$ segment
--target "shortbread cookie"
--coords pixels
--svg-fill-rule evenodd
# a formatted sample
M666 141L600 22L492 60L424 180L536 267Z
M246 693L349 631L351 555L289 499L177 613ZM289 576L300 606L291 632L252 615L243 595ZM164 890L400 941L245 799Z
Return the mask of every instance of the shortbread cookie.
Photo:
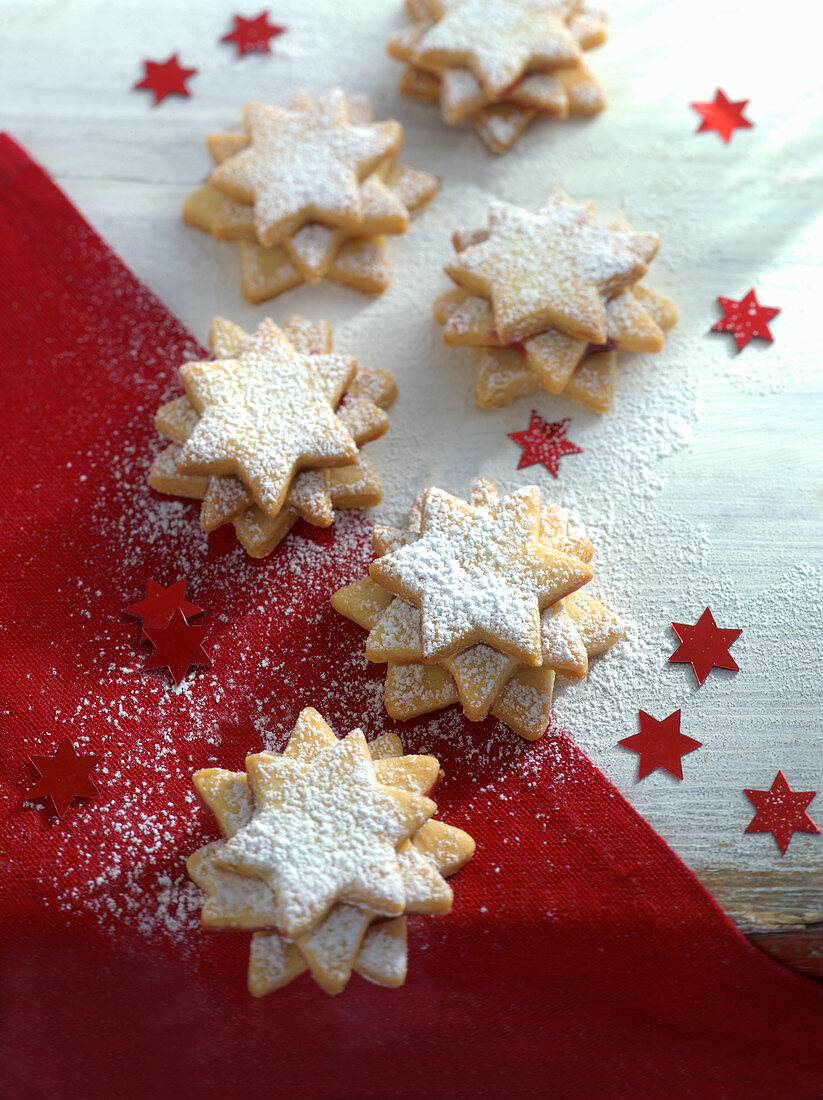
M585 10L577 0L559 3L555 0L429 0L405 4L414 23L389 41L389 54L406 64L400 83L401 93L440 104L444 121L451 126L470 120L489 150L495 153L505 152L536 118L595 114L606 106L603 90L582 61L583 52L604 43L607 36L604 14Z
M312 222L281 238L279 243L300 274L309 282L317 282L332 262L342 244L352 238L405 232L409 223L409 214L432 197L438 187L434 177L386 160L360 186L362 217L356 229L333 226ZM211 233L218 240L258 242L252 206L227 197L207 184L185 202L184 220ZM249 143L245 134L212 134L206 140L208 150L218 166L228 157Z
M359 452L355 464L339 469L333 477L327 469L302 471L292 481L285 505L296 515L317 526L329 526L333 520L333 507L364 507L380 502L380 486L372 467ZM201 526L206 531L211 531L243 514L252 507L253 499L243 482L235 476L211 477L202 492L202 479L193 475L189 485L177 467L179 447L169 453L158 456L150 480L154 489L202 499ZM396 386L390 373L372 368L358 367L355 380L350 383L343 405L338 408L338 419L348 429L358 446L377 438L389 429L385 407L396 396ZM179 444L186 443L198 421L198 413L186 396L162 405L155 416L155 425L160 432ZM331 331L325 322L309 322L295 315L282 325L295 350L307 355L331 351ZM239 327L222 318L214 318L209 335L209 343L217 358L230 358L238 354L249 337ZM164 466L174 462L174 469L164 472Z
M564 512L555 505L541 507L536 486L500 500L493 484L483 479L476 481L468 503L436 490L427 490L414 501L405 530L375 527L373 539L378 558L370 568L370 576L347 585L331 597L334 608L367 630L366 659L387 665L384 703L391 718L406 720L459 702L467 719L479 721L492 714L527 740L542 736L548 725L555 676L576 682L586 677L590 657L604 652L623 635L618 618L597 601L574 590L591 577L592 546L588 539L570 534ZM528 529L528 553L538 553L542 567L551 561L575 579L560 597L524 591L528 557L516 568L517 540ZM426 647L432 610L437 618L433 634L438 646L447 630L446 653ZM483 544L467 554L461 527L474 525L471 541ZM510 511L521 518L528 516L528 525L498 523ZM438 511L444 497L449 505L444 518ZM516 575L522 578L519 589L509 583ZM436 502L434 523L429 513L432 500ZM477 641L479 625L486 633Z
M337 902L348 902L387 916L403 913L405 892L397 861L397 846L419 829L437 808L429 799L378 783L362 731L356 730L303 767L289 757L261 754L247 759L246 766L257 810L249 824L228 840L214 862L221 869L264 880L274 891L277 930L288 939L297 939L313 930Z
M404 757L397 735L387 734L366 746L359 731L340 742L315 710L303 710L283 754L263 753L248 759L249 776L213 768L194 774L195 791L214 816L225 839L205 845L188 859L189 874L208 896L201 915L205 928L254 930L249 968L249 990L262 996L309 969L316 981L330 993L341 992L354 969L381 985L398 986L405 978L405 922L371 924L380 913L364 904L364 894L384 905L402 895L402 910L429 914L449 912L453 897L444 877L456 873L472 856L475 844L465 832L432 819L409 829L409 815L425 819L434 805L425 796L438 780L439 766L434 757ZM323 914L293 940L285 939L278 927L282 921L286 896L293 902L285 908L302 916L309 910ZM325 904L335 891L358 893L358 905L343 901ZM301 900L295 901L286 884L302 881ZM382 944L387 956L381 964L378 947L387 932L398 942ZM276 887L258 876L265 864L267 880L277 866ZM245 873L248 857L254 865L254 874ZM237 859L242 852L241 866L225 867ZM410 837L396 841L400 833L408 831ZM384 836L386 826L394 839Z
M356 228L363 222L363 206L359 185L383 160L394 157L402 144L402 129L397 122L351 125L344 93L335 89L318 102L308 104L298 110L250 103L243 110L243 125L248 137L248 147L223 161L209 176L211 185L231 197L253 205L256 235L262 246L271 247L310 221Z
M572 201L561 189L555 189L537 215L507 204L493 203L489 211L488 239L464 249L445 269L455 283L491 301L495 332L504 343L521 340L551 327L590 343L603 344L607 338L605 302L641 278L659 246L659 237L615 229L597 223L592 204Z
M489 97L496 100L528 71L548 71L578 62L581 56L580 46L565 22L573 7L572 3L545 2L540 0L453 0L448 4L440 1L431 5L436 20L423 34L411 58L418 66L436 71L462 66L470 68Z
M540 492L535 486L514 492L495 505L475 507L437 489L428 489L423 500L420 538L372 562L369 575L385 588L421 608L422 660L433 662L458 653L481 641L528 664L540 664L540 611L591 580L591 568L578 560L550 549L539 540Z
M178 464L182 473L235 474L245 482L258 506L269 516L276 516L283 504L294 474L301 468L323 468L351 464L357 457L357 444L333 411L357 369L353 358L329 355L301 356L272 321L264 320L236 358L184 364L179 370L187 396L200 415L196 427L183 446Z
M244 109L245 132L210 134L206 145L216 165L209 183L190 196L184 205L183 220L221 240L237 242L241 258L241 284L244 297L252 303L262 302L304 282L317 283L322 277L368 294L380 294L389 286L390 270L385 235L406 232L411 213L429 202L439 186L434 176L395 163L394 158L403 136L398 123L376 123L370 105L360 97L346 97L337 89L316 101L300 93L286 109L254 104Z
M601 413L612 407L619 352L660 352L667 332L677 320L677 310L668 299L638 282L660 243L654 234L633 232L623 221L600 225L591 203L577 203L557 188L538 216L501 203L491 206L488 228L457 231L452 238L458 256L445 269L458 287L441 295L434 304L435 319L444 326L445 343L473 348L480 367L474 396L480 407L495 408L538 389L570 397Z
M208 338L216 358L206 363L186 365L180 372L192 392L162 405L155 418L156 427L173 442L153 461L148 478L153 489L201 500L201 527L208 532L232 521L240 542L253 557L266 556L300 518L318 527L332 524L335 508L371 507L383 498L378 476L359 448L388 430L386 408L396 397L396 385L390 372L358 365L351 357L331 355L331 332L326 324L293 316L280 329L266 319L252 336L224 318L214 318Z

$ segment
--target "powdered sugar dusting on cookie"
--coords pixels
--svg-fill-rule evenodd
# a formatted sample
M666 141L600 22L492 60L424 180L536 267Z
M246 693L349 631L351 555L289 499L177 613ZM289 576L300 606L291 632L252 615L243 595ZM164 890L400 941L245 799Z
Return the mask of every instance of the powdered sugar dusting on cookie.
M587 653L581 634L565 609L566 604L562 603L544 611L541 620L541 638L543 662L557 671L575 672L579 674L585 673L587 666Z
M220 164L209 178L213 186L231 196L254 204L255 228L260 243L271 248L303 223L322 217L328 223L357 227L363 219L359 183L382 158L398 151L402 132L395 123L350 125L344 95L334 90L318 103L310 103L297 110L249 104L243 114L251 142L247 148Z
M370 574L391 590L422 607L421 635L424 657L434 659L456 653L481 640L530 663L539 663L539 610L587 581L589 569L572 559L533 544L539 525L539 497L525 490L489 507L473 507L437 490L428 491L423 506L423 528L419 539L391 552L373 564Z
M248 928L257 930L272 926L276 918L274 897L267 884L257 879L241 876L217 867L214 862L224 845L218 842L200 850L189 862L189 874L193 881L205 891L208 896L202 915L203 923L212 928Z
M385 986L397 986L402 984L405 978L407 967L407 948L405 934L405 917L391 922L382 922L371 927L364 938L356 966L359 973L369 980ZM402 934L398 931L402 926Z
M201 415L180 456L179 467L190 472L241 474L264 511L274 516L282 505L297 464L320 466L340 464L356 459L356 444L333 413L335 403L355 372L354 360L332 355L299 356L273 323L264 321L236 359L185 365L180 374L190 399ZM318 384L323 375L326 385Z
M574 6L564 0L453 0L437 5L444 14L424 35L413 51L414 64L436 66L446 63L467 63L492 97L500 95L532 65L536 68L573 63L580 58L579 45L565 24Z
M574 201L557 189L537 214L497 202L490 207L488 240L463 250L445 269L456 282L491 299L497 333L508 342L527 338L552 326L571 336L603 344L607 335L604 302L645 274L645 262L656 252L657 238L602 226L596 220L590 204Z
M311 933L304 937L299 946L315 976L322 984L331 985L335 991L347 982L365 932L373 918L372 914L353 906L341 904L334 907L328 915Z
M305 766L285 757L275 757L249 774L258 812L247 826L227 842L217 861L219 866L264 878L276 893L278 905L278 928L291 939L310 929L336 900L360 901L377 912L399 913L403 908L404 892L395 857L395 847L433 812L425 809L427 800L418 800L411 818L377 782L361 733L356 731Z

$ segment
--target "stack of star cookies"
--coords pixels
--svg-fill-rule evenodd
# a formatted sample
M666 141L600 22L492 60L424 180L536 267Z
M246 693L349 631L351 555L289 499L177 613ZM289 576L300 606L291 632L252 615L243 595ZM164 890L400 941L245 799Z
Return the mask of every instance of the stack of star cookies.
M471 347L478 357L480 369L474 397L482 408L498 407L539 389L573 398L600 414L612 407L620 352L659 352L664 346L665 332L677 322L677 310L671 301L640 283L660 243L654 234L633 232L624 222L598 223L593 203L577 202L557 188L537 214L501 202L490 206L488 228L459 231L452 237L457 256L444 269L458 287L436 299L434 311L447 344Z
M369 575L339 590L331 599L336 610L368 630L366 659L387 664L384 702L390 717L404 720L460 702L466 717L475 722L493 715L525 739L535 740L547 730L556 675L575 682L587 676L589 658L606 650L623 635L617 616L579 590L592 579L590 540L569 535L566 514L556 506L541 506L539 487L528 486L501 498L489 480L475 481L468 503L437 488L427 489L415 500L404 531L383 527L374 528L375 561L370 565Z
M360 729L339 740L315 709L303 709L283 753L263 752L247 758L245 774L213 768L194 773L196 794L214 816L224 839L201 846L186 862L190 877L207 893L200 920L207 929L252 931L247 988L258 997L284 986L307 969L322 988L333 995L343 990L353 971L380 985L397 988L406 978L406 913L445 914L452 908L452 891L445 878L457 872L474 854L474 840L462 830L432 819L437 805L427 796L439 777L439 762L432 756L404 756L399 738L390 733L367 743Z
M215 360L185 364L179 371L186 394L161 406L154 419L158 430L172 442L152 461L148 484L159 492L201 500L200 524L207 533L231 521L242 546L253 557L262 558L272 551L300 517L315 526L328 527L333 521L335 508L358 508L378 504L383 497L379 477L359 447L385 433L389 425L386 411L398 392L391 372L361 365L351 356L331 354L332 332L325 322L309 322L295 314L280 328L266 318L251 336L230 321L217 317L212 323L208 341Z
M434 176L395 163L403 138L402 127L395 121L376 123L369 101L333 90L317 101L301 93L285 108L250 103L243 110L243 126L240 132L210 134L205 144L216 166L207 183L185 201L183 220L220 240L237 242L241 257L242 295L251 303L260 303L304 282L314 284L325 278L368 294L381 294L391 281L385 235L403 233L408 228L410 213L427 204L439 187Z
M494 154L506 151L539 115L559 118L594 115L604 108L605 100L601 86L583 63L583 52L605 42L607 34L604 14L587 10L579 0L405 0L413 25L394 37L389 44L389 54L406 64L399 91L411 97L440 103L443 120L451 126L470 120L483 142Z

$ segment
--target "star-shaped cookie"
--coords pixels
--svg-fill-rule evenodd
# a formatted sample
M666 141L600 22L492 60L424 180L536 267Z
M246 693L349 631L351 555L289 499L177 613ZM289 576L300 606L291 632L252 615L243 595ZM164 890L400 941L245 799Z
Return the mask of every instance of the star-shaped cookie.
M503 228L496 242L493 228L460 229L451 237L458 256L445 270L459 286L439 296L434 305L435 318L444 328L445 343L474 348L479 368L474 400L483 408L495 408L540 389L572 398L601 414L613 404L619 352L659 352L665 344L665 333L677 322L677 308L666 297L637 282L621 285L636 270L645 270L659 243L653 234L634 233L622 219L600 226L591 203L576 203L558 189L538 216L510 207L493 207L490 219L492 224L502 210ZM552 220L565 227L547 247L542 237Z
M372 563L368 572L380 585L421 609L421 636L423 660L434 662L457 654L481 641L532 666L541 664L540 612L592 579L591 569L579 560L552 549L540 540L540 490L527 486L488 506L474 506L435 488L428 490L423 500L420 538L406 545L400 546Z
M519 80L527 70L547 70L577 62L581 56L580 44L569 29L566 20L576 5L566 0L435 0L429 6L436 21L424 33L412 55L412 62L426 68L468 66L490 98L496 99Z
M336 904L313 929L290 944L274 929L278 916L277 897L265 881L222 868L219 859L226 842L218 840L199 849L186 861L189 874L208 896L202 911L203 926L213 929L245 929L254 931L249 968L249 990L258 997L283 986L307 968L326 992L340 993L354 969L384 986L400 986L405 978L405 920L381 921L374 912L345 903ZM467 833L441 822L428 819L416 833L397 847L397 864L405 889L405 912L449 913L453 895L444 877L453 874L471 858L475 845ZM212 767L194 774L194 785L200 799L212 813L226 839L235 836L254 819L255 805L246 775ZM437 759L427 756L404 756L398 735L386 734L367 744L379 783L418 795L428 794L440 775ZM281 758L307 765L338 744L335 734L313 707L302 710ZM263 753L260 758L266 760L277 754ZM386 950L381 959L378 946Z
M414 500L405 529L376 526L373 531L374 548L380 559L370 568L370 574L343 587L332 596L333 608L368 631L366 659L387 665L384 700L387 711L392 718L403 721L460 702L465 717L477 722L492 714L529 741L541 737L548 727L555 676L574 681L585 679L590 658L604 652L622 637L623 629L617 617L602 604L577 590L543 608L539 615L539 657L528 664L487 639L436 659L423 658L423 612L405 597L394 595L375 578L381 562L423 543L426 503L432 490L427 490ZM574 560L578 571L589 574L593 548L588 539L569 533L566 515L557 505L540 506L537 540L541 552L554 552ZM497 510L502 503L493 484L485 479L475 481L468 503L455 499L462 518L473 509ZM460 589L469 606L464 609L468 619L474 611L470 586L458 583L452 587ZM424 561L439 575L434 556L423 550ZM486 592L480 591L476 607L487 613Z
M429 202L439 188L435 176L395 163L392 154L382 158L371 173L361 179L330 159L314 158L308 147L303 149L307 180L311 179L314 190L328 201L343 189L351 206L360 208L355 224L340 224L340 220L308 220L310 208L283 223L275 245L265 246L258 237L258 223L254 202L247 202L236 196L249 193L237 187L220 190L208 182L187 198L183 210L184 221L219 240L236 242L240 254L242 292L246 300L256 305L302 283L315 283L324 278L367 294L380 294L388 288L391 274L385 235L406 232L412 212ZM286 109L291 123L301 134L301 141L312 141L311 121L324 113L336 112L336 128L361 134L379 131L372 106L363 96L345 96L337 89L318 101L302 92L295 95ZM251 135L247 131L210 133L205 142L218 174L229 161L236 166L239 158L252 155ZM330 137L321 127L320 142L325 147ZM293 198L289 178L282 181ZM354 178L357 192L346 191ZM298 119L307 122L301 129ZM275 161L270 170L276 174Z
M501 340L508 343L532 336L545 329L556 328L569 336L602 345L608 337L604 302L643 276L660 243L656 236L607 227L597 222L592 204L574 201L558 188L537 215L503 203L492 204L489 214L488 239L465 249L444 269L456 283L481 296L491 300L496 331Z
M358 227L363 218L360 183L385 159L395 156L402 141L402 128L394 122L351 125L345 95L336 89L317 102L308 102L298 107L281 108L258 103L248 104L243 111L244 127L250 137L248 147L221 162L210 175L210 183L217 190L254 207L254 228L261 244L270 248L308 222L320 221L327 225Z
M294 473L304 466L325 467L349 465L357 459L356 443L333 410L356 371L356 362L350 357L329 355L305 356L298 353L277 326L266 318L235 358L185 364L179 371L188 397L200 417L194 429L182 447L177 464L180 473L234 475L241 477L264 513L273 517L281 510ZM317 371L324 373L325 385L318 384Z
M405 64L398 89L406 96L440 104L443 121L452 126L469 119L486 147L495 154L505 152L537 117L557 119L596 114L606 106L603 89L582 61L582 52L600 46L607 38L605 13L588 9L578 0L407 0L406 6L413 24L392 37L387 49L390 55Z
M296 939L310 932L338 901L353 903L387 915L401 914L405 904L405 891L397 863L396 848L430 818L437 807L429 798L379 784L362 731L355 730L308 763L283 755L263 754L247 759L247 772L257 806L254 818L228 841L215 861L220 868L263 879L275 893L276 928L289 939Z
M195 429L199 416L188 397L184 396L162 405L155 416L156 429L175 442L155 462L149 479L153 488L202 499L201 526L204 531L211 531L247 513L253 506L253 500L242 480L232 475L210 477L203 488L199 476L180 474L177 468L180 449ZM329 526L333 521L334 507L358 507L380 502L372 498L379 489L379 483L364 455L360 453L353 466L301 471L293 478L285 503L292 513L317 526ZM396 386L390 372L358 365L357 373L337 411L338 419L351 434L358 446L377 438L388 429L388 416L384 410L396 397ZM331 330L325 322L311 322L294 314L280 327L297 352L312 356L312 366L318 385L334 398L337 392L336 371L326 377L322 355L332 351ZM209 344L216 358L236 358L250 337L238 326L222 317L215 317L210 327ZM167 461L175 467L170 475L158 469Z

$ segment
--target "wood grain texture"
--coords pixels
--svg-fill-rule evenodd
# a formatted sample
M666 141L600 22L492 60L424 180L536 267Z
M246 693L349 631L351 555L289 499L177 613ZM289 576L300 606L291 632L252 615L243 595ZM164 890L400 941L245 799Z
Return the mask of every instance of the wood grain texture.
M795 33L806 24L806 0L787 0L777 24L702 0L629 0L613 7L612 39L590 62L607 89L610 108L592 122L535 126L507 158L489 157L468 129L445 130L434 107L403 100L394 92L400 68L385 55L385 41L405 22L399 2L279 1L275 18L289 30L274 43L274 55L236 60L216 39L228 29L226 7L214 0L193 3L3 0L0 9L0 123L29 148L133 269L192 330L203 337L212 314L224 313L248 328L267 312L277 319L297 310L333 324L341 347L396 372L401 386L390 435L371 451L387 490L381 517L396 522L417 488L434 481L461 492L477 471L517 484L508 432L524 427L531 401L482 415L471 402L469 357L443 347L428 310L445 283L441 273L451 230L481 217L491 195L533 207L554 183L664 237L654 284L677 300L682 318L662 356L627 360L609 425L563 400L535 399L534 406L550 419L573 416L571 437L585 448L579 464L564 463L559 487L538 478L548 491L570 494L582 522L595 517L602 596L638 622L647 656L651 633L660 659L642 666L627 661L623 687L595 674L585 689L614 703L612 724L597 707L559 700L558 714L582 747L690 866L733 920L767 949L800 967L815 964L814 922L821 919L823 837L797 834L782 859L770 836L743 836L753 813L742 788L768 787L780 767L795 789L823 789L820 566L823 559L823 435L818 424L823 388L818 317L823 281L823 101L815 36ZM442 178L442 194L405 237L390 244L396 284L375 303L338 288L301 289L263 309L239 299L237 255L180 224L180 204L208 171L204 134L235 125L241 103L255 98L284 103L299 88L318 93L335 84L371 94L381 117L397 117L406 127L405 160ZM688 669L665 667L674 642L666 623L698 614L709 601L724 626L747 625L735 653L742 667L737 677L714 673L698 693ZM683 784L658 773L636 784L636 760L615 743L634 730L626 716L641 707L660 717L682 706L685 731L704 743L687 761ZM646 397L651 388L670 395L670 454L658 447L629 502L641 503L630 549L614 544L629 520L617 494L609 521L608 479L619 480L648 418L660 412ZM772 323L775 345L753 344L736 358L730 337L708 336L718 294L739 297L752 286L783 313ZM141 57L163 60L174 50L199 73L190 83L193 98L150 107L150 96L129 90L141 74ZM699 121L688 101L711 98L718 82L733 99L748 97L754 126L724 146L715 134L693 135ZM809 811L823 823L823 793Z

